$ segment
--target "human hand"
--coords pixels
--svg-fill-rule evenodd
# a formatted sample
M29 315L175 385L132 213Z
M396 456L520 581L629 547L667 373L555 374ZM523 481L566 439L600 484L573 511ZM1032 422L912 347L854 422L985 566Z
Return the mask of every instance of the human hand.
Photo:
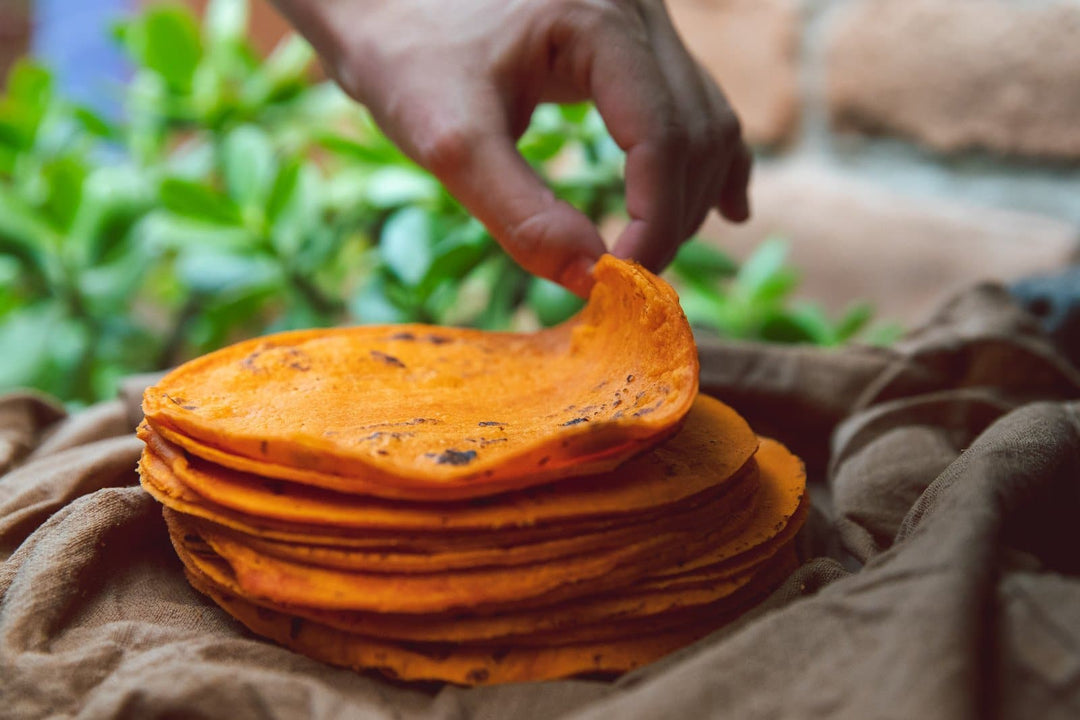
M523 267L585 296L591 287L590 266L606 249L590 219L554 196L518 152L515 145L538 103L593 100L616 143L626 152L626 205L631 220L614 245L614 255L634 258L657 272L669 263L680 244L698 229L713 206L732 222L749 217L747 187L752 162L736 117L716 84L685 50L660 0L276 0L283 11L318 50L329 71L349 94L367 106L382 130L416 162L432 171Z

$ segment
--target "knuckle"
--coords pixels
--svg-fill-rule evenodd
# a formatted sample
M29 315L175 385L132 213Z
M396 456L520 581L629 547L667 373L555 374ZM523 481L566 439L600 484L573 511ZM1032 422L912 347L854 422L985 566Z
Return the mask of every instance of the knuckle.
M717 137L712 123L706 120L694 122L689 129L689 151L694 155L710 152L716 145Z
M416 151L418 162L439 177L452 172L466 164L471 154L474 143L473 133L464 125L456 125L439 128L429 133L424 133L422 138L417 140Z
M515 258L535 271L541 270L537 266L542 251L546 243L547 229L540 216L532 216L510 228L507 234L508 249Z
M662 151L673 153L684 153L688 151L691 145L692 134L686 123L675 118L668 118L655 130L655 142Z

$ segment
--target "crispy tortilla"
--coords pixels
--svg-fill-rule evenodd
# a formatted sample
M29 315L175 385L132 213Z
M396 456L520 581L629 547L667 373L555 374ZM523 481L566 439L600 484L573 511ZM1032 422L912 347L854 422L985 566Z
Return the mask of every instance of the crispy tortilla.
M320 661L361 671L374 670L393 679L409 681L440 681L469 686L546 680L582 675L617 675L656 660L706 635L714 626L712 622L687 629L640 636L625 640L549 647L486 647L451 645L405 644L352 634L313 621L263 608L211 586L200 587L197 578L189 577L193 585L254 633L271 639L281 645Z
M145 392L143 406L148 423L160 434L197 456L235 469L300 482L334 477L336 491L425 500L476 497L567 477L607 471L675 433L690 408L698 389L698 361L693 336L672 288L636 264L605 255L595 266L596 285L584 310L563 325L529 335L421 326L363 327L291 332L243 342L186 363Z
M632 541L656 528L680 527L687 515L711 511L714 517L724 517L723 526L729 533L738 531L750 521L750 504L757 495L758 469L753 459L726 484L689 498L676 506L615 520L588 520L567 524L499 530L446 532L438 529L426 533L342 528L286 523L256 517L211 503L180 483L165 464L150 453L144 452L138 465L143 488L166 507L181 514L213 523L219 530L228 529L245 537L245 542L255 547L260 539L271 555L330 567L423 573L435 568L460 568L533 562Z
M185 453L144 424L138 432L153 456L167 464L177 480L211 503L259 517L289 523L402 531L467 530L527 527L579 519L629 515L675 505L731 481L757 450L758 440L744 420L727 405L701 394L693 405L681 430L661 445L608 473L547 484L478 500L450 502L404 502L329 491L228 469Z
M245 596L267 599L279 604L291 604L328 609L359 610L374 612L423 613L548 603L623 586L664 567L675 567L698 556L721 541L728 532L722 521L712 526L706 521L660 533L647 534L627 544L564 557L556 561L504 567L486 567L441 573L399 574L350 571L303 564L259 553L234 535L208 535L206 539L213 549L229 563Z

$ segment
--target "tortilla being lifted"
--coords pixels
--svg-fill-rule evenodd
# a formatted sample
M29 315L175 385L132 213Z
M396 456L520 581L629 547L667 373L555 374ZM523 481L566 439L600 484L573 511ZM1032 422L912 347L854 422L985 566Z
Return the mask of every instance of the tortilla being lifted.
M345 492L425 500L476 497L566 477L605 471L673 434L692 405L698 389L698 363L693 336L672 288L639 266L605 254L595 269L596 285L585 308L567 323L538 333L518 334L422 326L362 327L291 332L241 343L184 364L144 395L145 419L156 432L197 456L230 468Z
M138 431L153 458L164 462L178 480L211 503L278 521L312 525L422 532L532 527L548 523L587 519L628 517L637 513L677 507L679 503L732 481L757 450L758 440L746 422L733 409L714 399L700 395L690 410L681 431L649 453L632 459L615 471L493 496L482 500L431 503L396 501L335 492L229 470L188 455L143 425Z

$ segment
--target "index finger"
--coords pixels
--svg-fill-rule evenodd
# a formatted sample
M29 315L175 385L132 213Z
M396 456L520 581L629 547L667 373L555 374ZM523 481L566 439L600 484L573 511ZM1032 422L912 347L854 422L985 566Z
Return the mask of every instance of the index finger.
M682 240L688 141L686 128L681 124L674 99L647 39L612 28L592 38L593 56L589 81L591 93L613 139L626 153L626 207L631 221L617 240L613 250L616 256L636 259L650 269L659 270L659 265Z

